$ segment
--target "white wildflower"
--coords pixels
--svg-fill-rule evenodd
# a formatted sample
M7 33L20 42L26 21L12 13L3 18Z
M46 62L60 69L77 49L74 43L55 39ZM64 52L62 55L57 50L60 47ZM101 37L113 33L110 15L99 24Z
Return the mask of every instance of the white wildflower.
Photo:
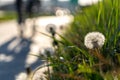
M56 31L56 25L54 24L48 24L46 27L46 31L50 33L52 33Z
M69 10L65 8L63 8L57 7L56 10L55 14L57 15L55 16L62 16L69 15L70 14L70 10Z
M59 60L64 61L64 58L62 57L59 58L61 59Z
M98 32L91 32L89 33L85 36L84 43L87 48L91 49L96 48L100 48L104 45L105 39L104 35L102 33Z

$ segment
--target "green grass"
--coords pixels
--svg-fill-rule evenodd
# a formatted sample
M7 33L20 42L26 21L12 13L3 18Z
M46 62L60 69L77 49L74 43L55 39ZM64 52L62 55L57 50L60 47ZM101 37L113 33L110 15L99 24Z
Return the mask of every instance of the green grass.
M53 67L53 69L52 73L50 76L48 71L49 79L52 80L115 80L116 77L119 80L120 80L120 9L119 0L103 0L103 2L101 2L92 6L84 7L83 6L82 10L78 10L76 14L74 16L74 21L71 25L66 31L63 36L60 35L56 33L56 35L60 36L61 40L57 40L54 36L50 37L53 39L53 43L57 43L56 45L54 44L53 46L55 50L55 55L54 55L50 57L49 55L46 61L51 63L48 65ZM88 49L84 44L84 38L87 33L96 31L102 33L105 37L105 43L102 48ZM64 57L63 58L61 61L60 57Z
M16 12L9 11L5 11L5 13L4 11L0 17L0 22L8 21L9 20L16 19L17 18L16 13Z
M1 14L0 15L0 22L2 22L10 20L17 19L17 13L14 11L5 11ZM33 15L33 17L46 16L50 16L54 14L47 13L43 13L41 14L37 14ZM23 16L27 17L26 18L28 17L27 14Z

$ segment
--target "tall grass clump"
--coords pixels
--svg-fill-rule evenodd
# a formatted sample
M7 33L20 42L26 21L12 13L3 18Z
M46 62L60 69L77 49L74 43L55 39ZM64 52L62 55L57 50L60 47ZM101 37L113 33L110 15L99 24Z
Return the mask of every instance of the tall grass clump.
M79 47L83 48L81 49L86 49L84 45L84 38L86 34L93 31L97 31L102 33L104 34L106 39L105 44L101 50L104 56L107 58L111 59L113 62L114 65L114 62L119 64L118 60L116 60L116 56L118 58L120 51L120 43L119 45L120 41L120 12L119 13L120 9L119 0L103 0L103 1L99 3L96 5L95 5L88 7L84 7L76 13L75 17L75 21L73 22L71 27L66 31L65 36L72 42Z
M119 0L103 0L103 1L91 6L83 7L79 10L78 10L74 16L74 21L75 22L71 23L71 26L67 28L65 33L62 36L54 31L53 30L55 29L50 28L51 32L52 35L50 36L53 40L54 54L53 56L48 56L47 60L46 60L49 64L46 66L51 66L52 68L52 72L45 75L48 75L47 79L50 80L120 80L120 11L119 13L120 9ZM54 37L57 35L62 39L59 40Z

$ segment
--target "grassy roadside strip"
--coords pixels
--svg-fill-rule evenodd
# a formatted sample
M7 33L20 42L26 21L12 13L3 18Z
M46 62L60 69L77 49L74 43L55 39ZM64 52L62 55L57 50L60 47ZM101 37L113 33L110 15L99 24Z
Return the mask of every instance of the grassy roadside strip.
M6 21L10 20L15 19L17 18L16 13L17 12L11 11L0 11L0 23Z

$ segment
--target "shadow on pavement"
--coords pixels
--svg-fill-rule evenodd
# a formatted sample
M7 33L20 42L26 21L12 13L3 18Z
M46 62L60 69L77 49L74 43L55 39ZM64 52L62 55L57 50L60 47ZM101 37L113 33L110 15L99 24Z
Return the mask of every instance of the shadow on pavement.
M15 38L13 38L7 42L0 46L0 56L1 54L0 59L0 80L15 80L15 75L16 75L21 72L24 71L25 71L25 61L28 54L30 50L30 46L32 43L32 41L26 39L22 39L14 37ZM39 60L39 61L32 65L32 68L34 68L39 65L43 63Z

